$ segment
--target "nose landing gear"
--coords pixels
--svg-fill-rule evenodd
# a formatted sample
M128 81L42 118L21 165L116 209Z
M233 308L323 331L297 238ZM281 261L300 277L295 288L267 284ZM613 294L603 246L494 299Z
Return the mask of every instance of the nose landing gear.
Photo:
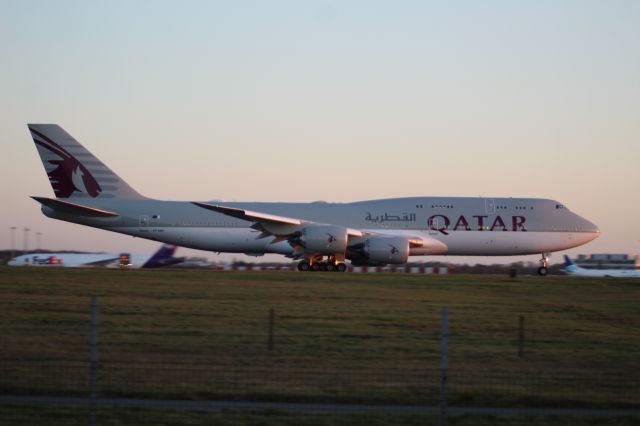
M541 265L537 270L539 275L542 276L546 276L548 273L548 269L549 259L550 253L542 253L542 258L540 261Z

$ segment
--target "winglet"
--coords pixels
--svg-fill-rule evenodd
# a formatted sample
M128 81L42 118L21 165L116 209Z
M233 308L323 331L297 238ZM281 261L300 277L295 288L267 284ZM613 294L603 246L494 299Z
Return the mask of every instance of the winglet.
M572 266L576 264L570 259L568 255L564 255L565 263L565 267Z

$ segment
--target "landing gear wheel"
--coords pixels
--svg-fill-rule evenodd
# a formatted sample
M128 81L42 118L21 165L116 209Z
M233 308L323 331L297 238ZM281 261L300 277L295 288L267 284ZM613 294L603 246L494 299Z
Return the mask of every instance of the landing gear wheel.
M546 276L548 273L549 259L550 253L542 253L542 257L540 260L541 267L539 268L538 269L538 274L541 276Z
M328 272L332 272L336 270L336 265L333 263L327 263L325 269Z
M318 271L322 270L322 263L318 262L315 263L311 265L311 270L314 271Z
M297 267L299 271L306 272L310 270L311 269L311 265L306 261L302 261L300 262L299 262Z
M336 266L336 271L339 272L345 272L347 268L346 264L342 263L338 263Z

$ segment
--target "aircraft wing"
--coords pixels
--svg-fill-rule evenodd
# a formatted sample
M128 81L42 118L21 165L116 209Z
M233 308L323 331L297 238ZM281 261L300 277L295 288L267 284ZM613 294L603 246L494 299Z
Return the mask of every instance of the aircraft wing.
M286 217L225 206L199 202L192 202L197 206L232 217L252 222L251 228L261 231L257 238L273 237L271 244L286 242L294 249L290 257L297 258L310 254L335 256L340 262L347 258L356 264L369 264L406 263L411 249L425 246L425 240L421 237L402 235L384 234L350 228L338 225L314 222L296 218Z
M278 224L296 225L300 225L306 222L301 220L268 214L230 207L199 202L192 202L197 206L243 220L260 222L258 221L270 222Z
M84 263L81 265L83 266L100 267L107 266L118 261L119 257L115 256L117 257L103 259L95 261Z
M230 207L199 202L192 202L197 206L223 214L240 219L253 222L252 228L262 231L258 238L265 238L271 236L276 237L272 243L283 241L300 230L303 226L323 225L315 222L258 212ZM360 237L366 234L359 230L347 228L347 235L353 237Z

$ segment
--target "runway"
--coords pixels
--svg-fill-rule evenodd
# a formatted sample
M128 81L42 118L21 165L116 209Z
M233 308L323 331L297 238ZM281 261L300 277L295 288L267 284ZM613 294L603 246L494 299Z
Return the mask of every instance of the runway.
M117 398L97 398L94 402L96 406L103 407L141 408L156 409L187 410L216 412L224 410L258 412L268 410L275 410L292 413L325 414L381 413L394 414L440 414L441 406L352 404L314 403L259 402L255 401L235 401L213 400L202 401L186 400L159 399ZM531 408L486 407L457 406L447 408L447 414L480 414L503 415L559 415L596 417L633 416L640 416L640 409L604 409L543 407ZM0 405L48 405L71 406L88 406L93 403L89 398L83 397L50 396L0 395Z

